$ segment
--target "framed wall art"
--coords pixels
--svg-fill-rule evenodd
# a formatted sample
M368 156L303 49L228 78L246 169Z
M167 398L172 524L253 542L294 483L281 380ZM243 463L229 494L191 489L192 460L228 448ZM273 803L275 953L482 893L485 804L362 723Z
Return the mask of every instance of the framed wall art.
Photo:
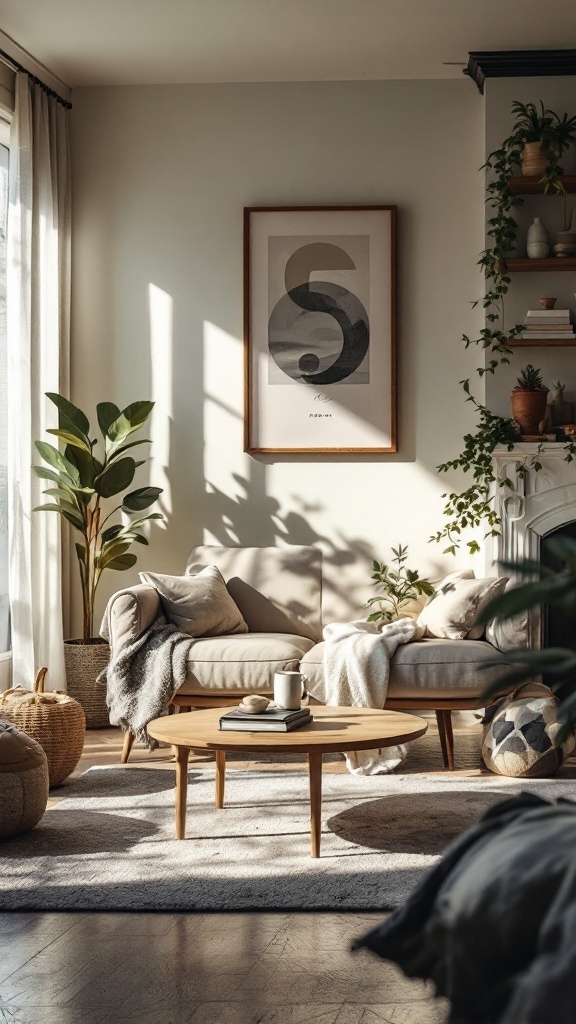
M333 452L396 452L396 208L392 206L360 206L356 207L306 207L250 208L245 210L244 251L245 289L245 451L250 453Z

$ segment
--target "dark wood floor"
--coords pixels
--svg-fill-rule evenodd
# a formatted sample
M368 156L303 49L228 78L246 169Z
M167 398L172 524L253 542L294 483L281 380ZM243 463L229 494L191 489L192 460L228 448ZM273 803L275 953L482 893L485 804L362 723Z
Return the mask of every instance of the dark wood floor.
M350 942L381 918L376 914L235 914L195 915L193 914L28 914L0 916L0 1021L16 1024L221 1024L371 1024L382 1021L392 1024L441 1024L446 1016L424 985L406 981L396 969L366 954L350 954Z
M0 915L0 1022L8 1024L294 1024L442 1024L446 1010L423 984L406 980L398 970L366 953L350 954L350 942L382 919L380 914L254 913L196 915L105 913L32 913ZM79 771L95 764L118 763L122 737L115 729L89 731ZM455 722L457 770L463 774L482 775L478 754L478 726L464 718ZM431 720L429 734L415 743L404 771L443 772L435 723ZM170 751L161 750L151 755L141 749L134 750L132 765L172 768ZM326 766L327 771L346 770L336 754ZM65 794L65 786L52 792L51 804ZM258 765L249 759L242 765L247 770ZM305 768L295 758L289 763L296 769Z

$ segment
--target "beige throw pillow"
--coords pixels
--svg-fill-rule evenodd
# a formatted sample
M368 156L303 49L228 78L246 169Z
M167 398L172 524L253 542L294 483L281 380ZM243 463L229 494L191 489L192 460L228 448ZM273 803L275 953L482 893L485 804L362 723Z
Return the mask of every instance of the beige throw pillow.
M474 626L475 617L486 604L505 589L507 578L492 578L480 579L456 577L451 573L436 587L436 593L425 607L419 617L418 624L426 627L427 637L451 639L480 639L484 632L484 626Z
M141 581L154 587L160 595L166 618L184 632L194 637L215 636L248 632L248 627L240 611L227 590L224 579L216 566L207 566L195 575L171 576L145 572L139 573Z

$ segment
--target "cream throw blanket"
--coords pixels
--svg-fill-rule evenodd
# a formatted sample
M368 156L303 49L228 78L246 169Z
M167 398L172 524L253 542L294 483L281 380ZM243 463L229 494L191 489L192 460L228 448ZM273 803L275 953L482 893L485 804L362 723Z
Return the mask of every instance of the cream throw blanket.
M346 623L330 623L324 629L324 674L325 704L329 706L345 706L374 708L383 709L386 700L390 671L390 660L399 645L421 637L425 631L411 618L403 618L384 625L362 621ZM351 773L368 775L390 772L406 758L406 747L402 745L346 753L347 768Z

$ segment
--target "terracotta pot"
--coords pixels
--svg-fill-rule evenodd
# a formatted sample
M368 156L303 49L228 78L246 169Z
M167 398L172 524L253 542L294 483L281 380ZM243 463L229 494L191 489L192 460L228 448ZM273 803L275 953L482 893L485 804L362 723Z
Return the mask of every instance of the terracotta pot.
M534 142L527 142L524 147L521 157L521 167L523 176L534 177L542 177L548 166L548 156L546 151L542 147L540 141Z
M539 424L545 419L547 408L547 400L548 388L537 390L513 390L511 394L511 405L512 417L518 424L522 434L539 434Z

